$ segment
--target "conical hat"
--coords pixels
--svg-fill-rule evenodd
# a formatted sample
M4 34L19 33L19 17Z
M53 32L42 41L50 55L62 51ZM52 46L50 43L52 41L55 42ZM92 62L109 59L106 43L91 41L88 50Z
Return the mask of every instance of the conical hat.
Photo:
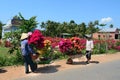
M26 33L22 33L20 40L22 40L28 38L28 34Z

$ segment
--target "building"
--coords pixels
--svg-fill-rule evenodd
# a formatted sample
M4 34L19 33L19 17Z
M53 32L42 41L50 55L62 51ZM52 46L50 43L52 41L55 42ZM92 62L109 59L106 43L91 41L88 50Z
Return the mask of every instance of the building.
M18 19L14 19L14 18L10 20L5 24L7 25L2 26L2 38L4 38L4 34L7 32L9 32L17 30L19 25L20 25L20 20Z
M115 40L120 39L120 30L117 28L106 28L108 29L103 29L93 34L93 38L96 39L117 39Z
M73 37L73 35L68 33L61 33L60 36L62 38L66 38Z

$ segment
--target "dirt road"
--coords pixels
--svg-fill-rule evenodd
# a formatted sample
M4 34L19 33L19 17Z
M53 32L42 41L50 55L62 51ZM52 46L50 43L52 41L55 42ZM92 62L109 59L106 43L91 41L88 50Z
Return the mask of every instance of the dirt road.
M31 76L39 75L45 73L55 72L56 71L68 69L80 67L91 66L94 64L98 64L111 61L119 59L120 61L120 52L118 52L114 54L106 54L96 55L92 55L92 59L90 64L85 64L86 59L85 56L81 57L80 59L76 58L74 60L74 64L72 65L66 64L66 60L59 60L55 61L51 64L47 65L38 65L38 68L37 73L33 73L27 74L24 73L24 66L12 66L0 68L0 80L12 80L20 77ZM49 66L50 66L48 69L44 67Z

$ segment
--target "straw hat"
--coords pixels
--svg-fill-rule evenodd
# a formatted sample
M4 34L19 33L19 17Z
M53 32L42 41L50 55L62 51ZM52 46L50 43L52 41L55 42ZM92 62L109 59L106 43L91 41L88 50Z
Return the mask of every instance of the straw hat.
M28 34L26 33L22 33L20 40L22 40L28 38Z

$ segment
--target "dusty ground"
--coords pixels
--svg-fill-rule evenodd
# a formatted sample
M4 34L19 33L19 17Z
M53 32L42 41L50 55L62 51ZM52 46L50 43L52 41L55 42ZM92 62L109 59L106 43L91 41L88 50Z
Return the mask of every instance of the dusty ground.
M72 59L74 60L74 64L71 65L67 64L66 65L66 60L59 60L55 61L51 64L47 65L38 65L38 69L37 69L36 73L32 73L26 74L24 72L24 66L16 66L6 67L0 68L0 80L12 80L20 77L31 76L39 75L42 74L40 75L47 73L52 73L62 70L74 68L78 67L82 67L89 66L95 64L99 64L105 62L107 62L115 60L120 59L120 52L113 54L108 54L96 55L92 55L92 59L90 64L86 64L85 61L86 60L85 56L82 57L78 59L79 58Z

